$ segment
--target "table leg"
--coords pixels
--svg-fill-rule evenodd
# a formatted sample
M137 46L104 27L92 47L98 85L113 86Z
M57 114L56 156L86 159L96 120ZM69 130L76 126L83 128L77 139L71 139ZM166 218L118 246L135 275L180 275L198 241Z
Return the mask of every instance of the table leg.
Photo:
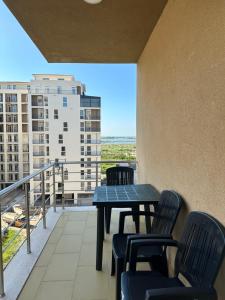
M151 217L149 216L145 216L146 228L147 233L150 233L151 231ZM145 212L150 212L150 205L146 204L145 203L144 208Z
M96 252L96 270L101 271L102 269L102 259L103 249L104 231L104 207L97 207L97 235Z

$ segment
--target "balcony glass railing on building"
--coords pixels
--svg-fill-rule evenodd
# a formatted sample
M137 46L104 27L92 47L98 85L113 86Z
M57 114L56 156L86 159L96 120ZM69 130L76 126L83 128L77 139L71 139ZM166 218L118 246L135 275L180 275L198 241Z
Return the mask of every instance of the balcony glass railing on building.
M101 155L101 151L86 151L85 154L87 156L100 156Z
M34 153L33 151L33 156L45 156L46 154L46 152L44 151L35 151Z
M85 139L87 140L83 140L83 144L85 141L85 144L100 144L101 142L101 140L99 139Z

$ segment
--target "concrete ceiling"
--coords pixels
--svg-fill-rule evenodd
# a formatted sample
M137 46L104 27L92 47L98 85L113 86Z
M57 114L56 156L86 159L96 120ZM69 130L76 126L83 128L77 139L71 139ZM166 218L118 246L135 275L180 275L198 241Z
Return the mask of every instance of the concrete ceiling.
M101 4L93 5L88 4L81 0L3 0L45 57L50 62L100 63L136 63L146 43L166 4L167 0L103 0Z

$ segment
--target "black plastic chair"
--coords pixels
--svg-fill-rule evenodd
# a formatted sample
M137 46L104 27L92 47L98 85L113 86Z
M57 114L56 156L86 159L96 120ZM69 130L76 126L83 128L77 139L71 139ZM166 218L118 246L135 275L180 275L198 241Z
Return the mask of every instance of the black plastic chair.
M114 234L112 242L112 269L111 273L113 276L116 270L116 299L119 300L121 292L121 274L126 268L126 257L129 251L131 241L140 239L159 238L172 238L172 232L182 204L182 199L175 191L163 191L160 196L160 200L155 213L149 212L141 212L137 213L129 212L120 212L119 234ZM146 248L146 247L140 250L137 258L139 262L149 262L152 269L157 269L165 275L168 276L168 271L166 255L166 250L159 246ZM149 215L153 216L151 231L147 234L123 234L125 217L134 214L149 216Z
M115 185L126 185L133 184L134 182L134 172L133 168L120 166L121 167L112 167L107 169L106 172L106 184L110 186ZM112 208L108 207L105 210L105 221L106 233L110 233L111 213ZM136 225L136 229L138 232L139 228L138 219L134 217L134 220ZM135 206L131 209L135 212L139 210L139 206Z
M217 294L213 286L217 275L225 254L225 231L222 225L215 219L205 213L197 212L193 212L189 214L181 240L178 242L174 240L164 239L155 239L132 241L130 248L129 271L122 273L121 283L123 299L126 300L180 300L217 300ZM149 246L154 247L161 246L166 247L170 246L177 247L177 251L175 259L175 276L171 278L163 275L158 272L150 271L136 271L136 264L139 250ZM186 287L179 276L182 275L188 282L190 286Z

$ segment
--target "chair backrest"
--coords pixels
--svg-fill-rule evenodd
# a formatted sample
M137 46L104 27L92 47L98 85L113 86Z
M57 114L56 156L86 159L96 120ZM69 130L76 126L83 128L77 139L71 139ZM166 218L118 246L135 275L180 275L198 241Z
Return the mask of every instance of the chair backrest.
M182 204L182 199L180 195L173 191L168 191L166 190L161 193L159 202L156 211L156 217L153 218L152 227L151 233L158 234L171 234L173 230L178 215Z
M179 245L175 260L175 272L177 276L180 273L187 279L192 286L197 287L212 287L213 285L225 254L225 231L222 225L218 221L208 214L200 212L191 212L188 217Z
M106 171L106 175L107 185L122 185L133 184L134 182L134 172L133 168L128 167L124 167L120 166L122 167L112 167L107 169Z

